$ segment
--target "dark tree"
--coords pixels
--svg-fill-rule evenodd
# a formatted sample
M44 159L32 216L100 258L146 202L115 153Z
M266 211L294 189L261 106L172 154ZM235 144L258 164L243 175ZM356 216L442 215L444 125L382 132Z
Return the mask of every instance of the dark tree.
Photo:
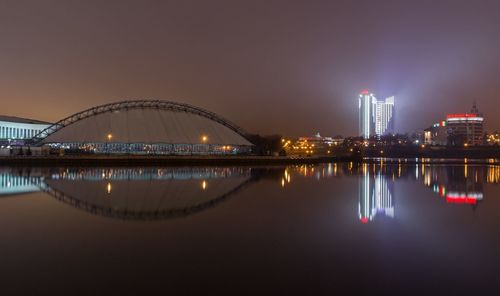
M247 135L247 139L255 146L253 150L254 154L259 155L272 155L276 153L282 153L282 145L281 141L282 137L279 135L262 136L257 134L250 134L252 135Z

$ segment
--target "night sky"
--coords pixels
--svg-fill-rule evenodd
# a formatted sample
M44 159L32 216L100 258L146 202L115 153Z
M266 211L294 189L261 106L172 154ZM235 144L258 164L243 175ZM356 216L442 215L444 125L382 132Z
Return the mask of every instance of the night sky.
M379 97L396 95L397 131L408 132L425 128L448 113L469 111L474 100L485 114L488 130L500 129L500 4L499 0L395 1L271 1L206 0L194 1L98 1L0 0L0 114L54 121L95 105L127 99L165 99L192 104L220 114L251 132L265 134L279 133L288 136L310 135L318 131L325 135L353 135L357 133L357 93L367 87Z

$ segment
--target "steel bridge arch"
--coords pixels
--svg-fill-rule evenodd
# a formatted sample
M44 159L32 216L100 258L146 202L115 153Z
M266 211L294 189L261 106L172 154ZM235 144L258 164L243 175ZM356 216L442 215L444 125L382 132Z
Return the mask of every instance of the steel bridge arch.
M201 116L216 122L232 130L248 141L248 133L238 126L230 121L214 113L204 109L188 104L162 100L128 100L96 106L74 114L59 121L46 128L33 137L33 144L39 144L47 137L68 126L85 119L105 113L124 110L135 109L148 109L165 110L179 112L183 112L196 115Z

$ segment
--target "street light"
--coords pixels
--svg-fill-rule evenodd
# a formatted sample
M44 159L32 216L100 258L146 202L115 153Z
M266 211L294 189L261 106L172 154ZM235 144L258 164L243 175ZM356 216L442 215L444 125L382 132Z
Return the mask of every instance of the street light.
M202 142L205 143L208 141L208 137L205 135L204 134L201 138Z
M106 146L107 150L106 148L108 154L110 153L109 148L109 144L113 136L110 132L107 136L107 141L108 139L107 144L107 148Z

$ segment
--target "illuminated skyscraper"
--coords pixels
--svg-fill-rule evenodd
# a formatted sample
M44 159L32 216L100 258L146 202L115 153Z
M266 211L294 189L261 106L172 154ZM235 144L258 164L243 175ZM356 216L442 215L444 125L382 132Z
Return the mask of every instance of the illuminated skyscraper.
M377 100L375 96L367 90L363 90L359 96L359 135L366 139L367 139L375 135L380 137L381 136L394 131L394 103L395 99L394 96L389 97L382 101Z
M388 133L392 133L394 130L394 96L386 98L384 101L376 101L375 106L375 135L380 136Z
M373 106L376 101L376 97L367 90L363 90L359 96L359 135L366 139L367 139L374 135L375 130L374 127L374 111Z

